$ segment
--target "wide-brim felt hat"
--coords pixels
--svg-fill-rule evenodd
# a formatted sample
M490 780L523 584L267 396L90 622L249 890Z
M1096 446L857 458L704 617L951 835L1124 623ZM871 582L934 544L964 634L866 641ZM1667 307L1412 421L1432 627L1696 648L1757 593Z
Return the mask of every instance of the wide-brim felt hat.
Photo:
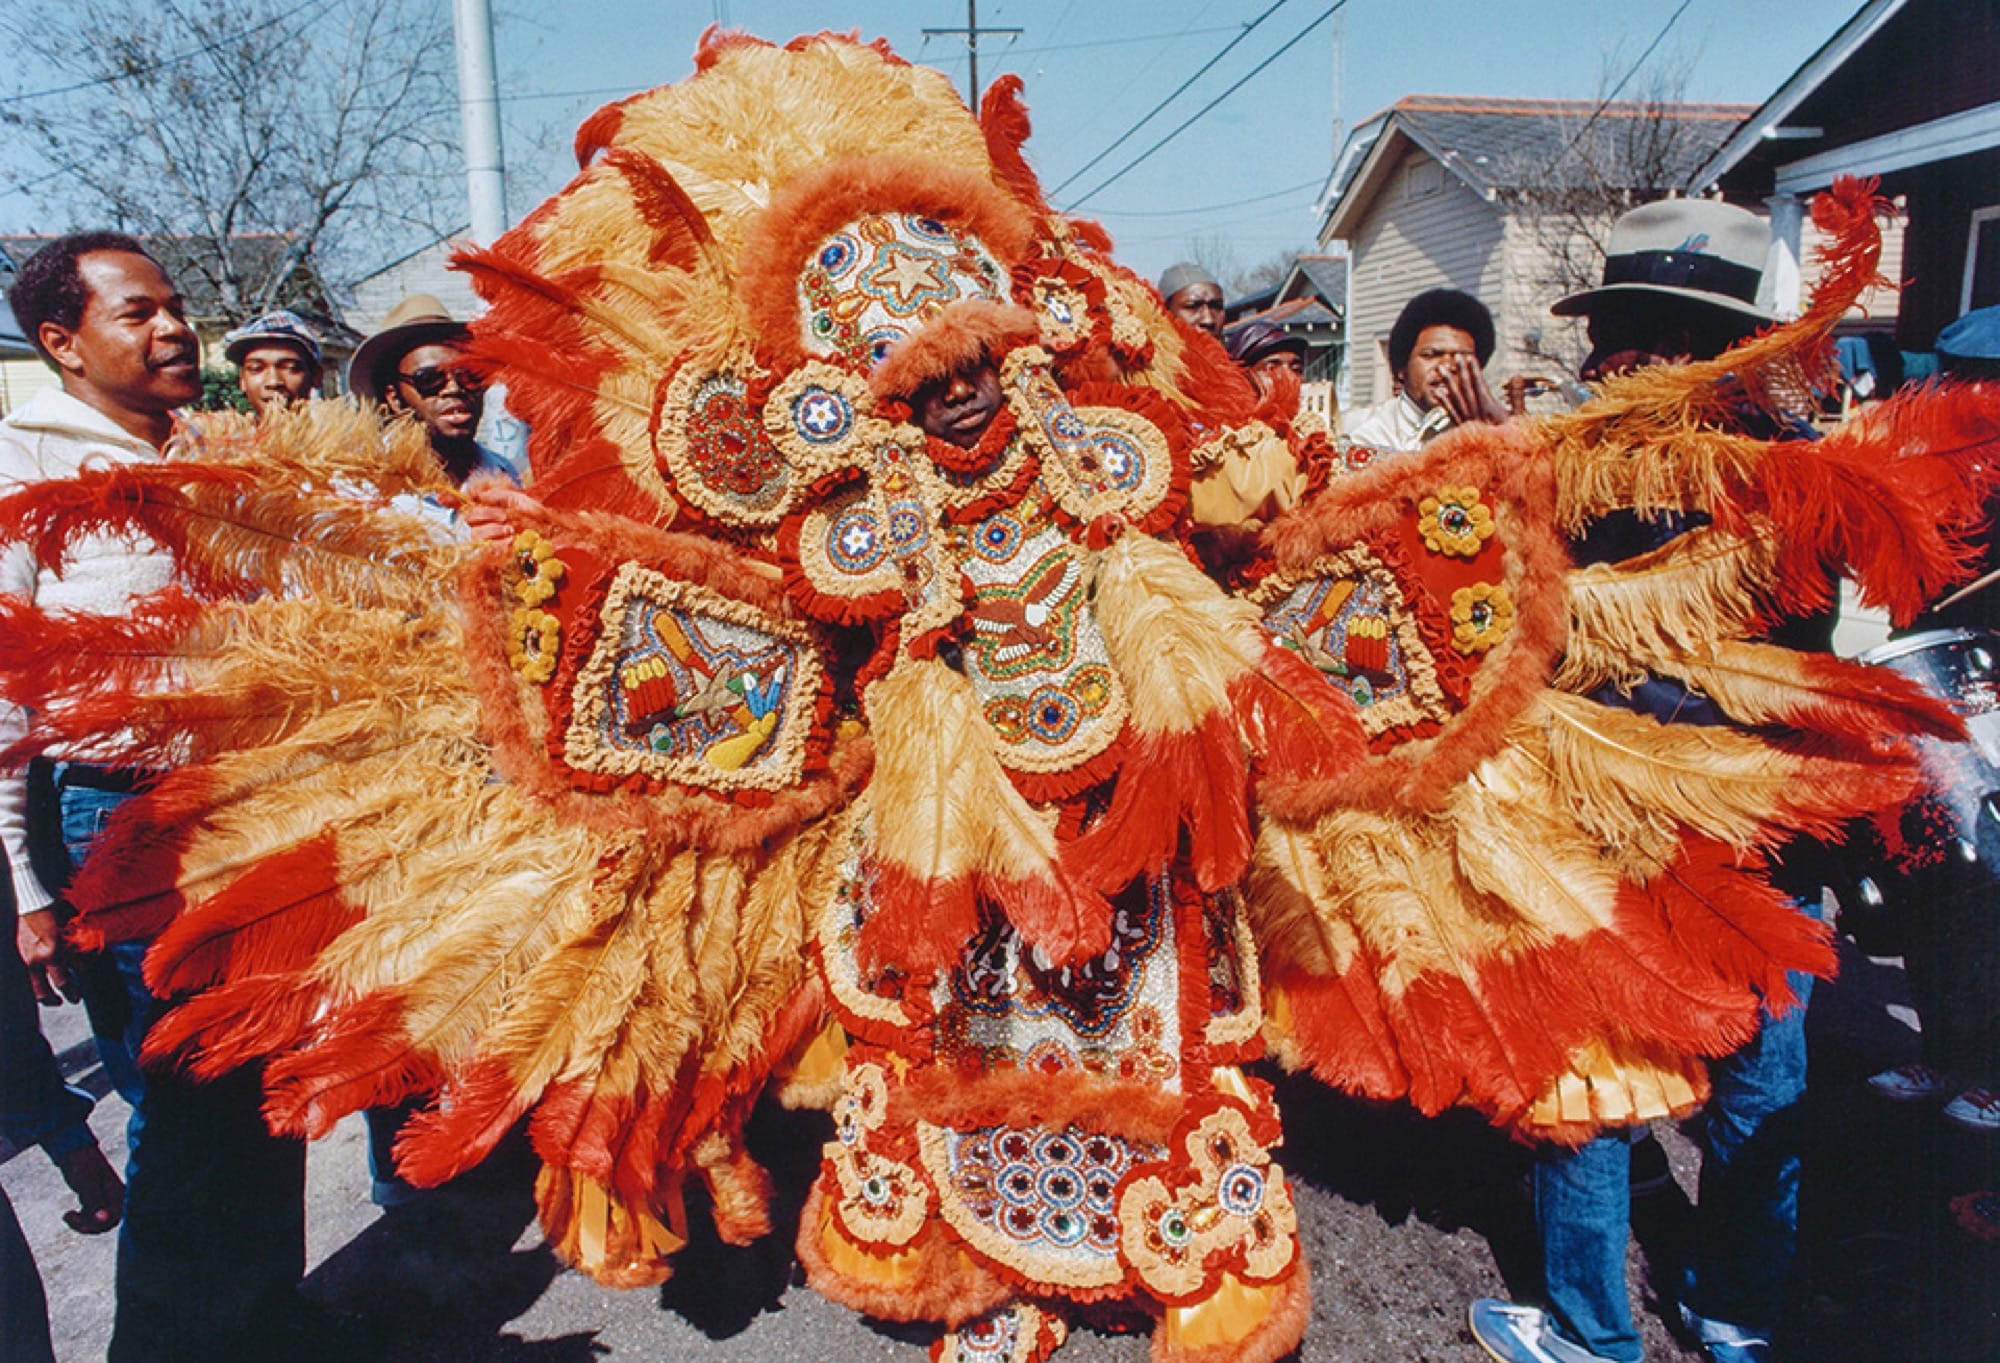
M1698 303L1759 321L1771 321L1774 313L1757 302L1771 237L1767 223L1744 210L1715 200L1675 199L1644 205L1625 214L1613 226L1606 249L1604 282L1598 287L1567 295L1550 308L1558 316L1587 315L1601 301L1622 297L1666 297Z
M357 347L347 367L347 388L368 401L379 402L383 398L375 377L389 359L397 359L418 347L446 340L463 340L469 333L465 323L453 319L440 301L430 294L413 294L400 301L386 316L381 326Z

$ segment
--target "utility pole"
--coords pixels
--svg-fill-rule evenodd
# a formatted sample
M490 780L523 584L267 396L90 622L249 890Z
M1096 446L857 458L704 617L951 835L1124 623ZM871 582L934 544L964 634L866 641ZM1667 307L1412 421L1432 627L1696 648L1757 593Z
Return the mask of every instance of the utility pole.
M489 245L506 230L504 171L491 19L488 0L453 0L453 17L472 237L480 245Z
M1331 33L1332 67L1331 95L1332 115L1332 158L1336 163L1342 151L1346 131L1343 118L1345 51L1344 12L1336 12Z
M922 32L925 38L937 36L963 36L967 44L970 67L967 103L974 116L978 116L980 91L978 65L979 39L982 34L1004 35L1011 38L1019 36L1024 30L1018 27L980 27L977 18L977 0L967 0L967 23L965 27L924 28Z

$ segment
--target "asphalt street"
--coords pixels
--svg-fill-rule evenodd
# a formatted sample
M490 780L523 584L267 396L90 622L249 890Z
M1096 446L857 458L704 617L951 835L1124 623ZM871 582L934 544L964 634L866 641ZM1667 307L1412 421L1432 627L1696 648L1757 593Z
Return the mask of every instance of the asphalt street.
M769 1109L753 1125L753 1144L780 1186L779 1233L753 1248L729 1249L699 1236L662 1289L615 1292L563 1268L542 1244L532 1216L532 1156L512 1149L462 1181L387 1215L369 1203L363 1127L353 1118L309 1154L309 1295L331 1308L373 1318L384 1338L384 1363L587 1363L592 1360L919 1363L929 1336L830 1306L804 1287L790 1250L791 1229L828 1128L820 1116ZM1841 980L1816 992L1810 1022L1814 1048L1801 1270L1781 1358L1852 1363L2000 1360L2000 1247L1976 1244L1955 1227L1945 1206L1953 1193L1995 1185L1995 1140L1954 1132L1929 1108L1894 1108L1864 1094L1864 1076L1917 1054L1897 966L1848 953ZM1462 1114L1434 1121L1344 1100L1307 1081L1280 1080L1288 1164L1313 1272L1314 1312L1300 1360L1482 1360L1464 1325L1466 1303L1481 1294L1532 1298L1539 1274L1520 1150ZM61 1363L101 1359L111 1329L113 1238L77 1236L60 1223L67 1190L38 1150L8 1157L0 1175L42 1266ZM1700 1155L1685 1133L1662 1128L1676 1184L1635 1204L1631 1278L1650 1359L1695 1358L1662 1319L1688 1236ZM1147 1341L1106 1324L1078 1331L1057 1358L1083 1363L1138 1363ZM78 1008L43 1013L49 1036L80 1083L103 1090ZM93 1123L114 1164L122 1164L124 1107L114 1094L101 1099Z

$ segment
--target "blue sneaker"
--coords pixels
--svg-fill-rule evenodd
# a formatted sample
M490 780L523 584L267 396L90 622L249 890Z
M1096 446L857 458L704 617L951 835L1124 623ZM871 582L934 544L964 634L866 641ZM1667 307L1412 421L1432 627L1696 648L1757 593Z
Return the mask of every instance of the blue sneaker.
M1704 1317L1681 1302L1679 1310L1683 1324L1699 1340L1706 1363L1768 1363L1774 1357L1770 1340L1759 1333L1721 1321Z
M1468 1323L1473 1337L1490 1356L1502 1363L1615 1363L1561 1336L1547 1312L1535 1307L1517 1305L1495 1299L1477 1299L1469 1306Z

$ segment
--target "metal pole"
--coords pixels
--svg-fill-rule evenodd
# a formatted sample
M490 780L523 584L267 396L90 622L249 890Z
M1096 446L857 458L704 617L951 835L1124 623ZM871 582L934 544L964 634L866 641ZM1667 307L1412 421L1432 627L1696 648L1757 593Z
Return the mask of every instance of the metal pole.
M480 245L490 244L507 229L504 170L489 0L453 0L453 15L472 238Z
M967 0L967 26L963 28L923 28L922 32L925 38L948 35L963 36L967 42L970 61L967 105L976 118L979 111L979 94L978 41L981 33L998 34L1011 38L1020 35L1023 30L1017 27L981 29L978 23L976 0Z
M969 57L969 84L967 104L975 119L979 113L980 86L978 68L978 45L979 29L976 10L976 0L967 0L968 10L968 22L967 33Z

